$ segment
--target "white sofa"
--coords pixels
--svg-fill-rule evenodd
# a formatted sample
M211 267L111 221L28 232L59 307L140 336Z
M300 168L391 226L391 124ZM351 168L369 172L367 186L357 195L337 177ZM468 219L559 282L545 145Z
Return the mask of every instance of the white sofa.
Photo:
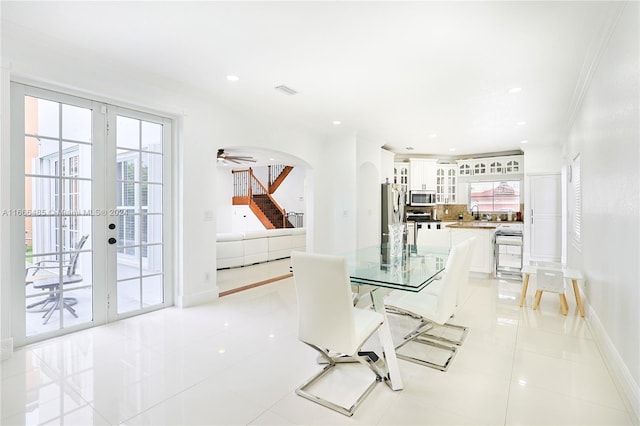
M245 233L218 233L216 246L217 258L217 269L229 268L248 265L290 257L291 250L306 251L306 230L302 228L287 228L283 229L249 231Z
M258 231L250 231L244 234L243 246L244 250L244 258L243 265L249 265L262 262L269 260L269 246L268 244L269 230L260 230Z
M268 243L269 249L269 260L275 260L283 258L290 257L291 251L296 250L304 251L306 247L306 231L302 228L283 228L269 231Z
M217 256L217 269L227 268L239 266L242 266L244 261L244 234L240 233L217 233L217 240L216 248Z

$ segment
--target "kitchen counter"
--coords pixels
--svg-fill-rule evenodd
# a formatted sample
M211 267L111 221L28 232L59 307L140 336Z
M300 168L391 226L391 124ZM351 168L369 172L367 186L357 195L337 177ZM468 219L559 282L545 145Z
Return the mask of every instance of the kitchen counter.
M485 274L491 276L494 270L494 234L498 228L517 229L521 232L522 222L514 221L501 221L463 220L463 221L448 223L447 228L451 234L451 247L469 238L475 237L476 241L471 261L470 270L473 272Z
M495 230L499 224L504 222L480 221L463 221L461 222L457 222L447 225L448 228L465 229L490 229ZM503 223L508 223L507 221Z

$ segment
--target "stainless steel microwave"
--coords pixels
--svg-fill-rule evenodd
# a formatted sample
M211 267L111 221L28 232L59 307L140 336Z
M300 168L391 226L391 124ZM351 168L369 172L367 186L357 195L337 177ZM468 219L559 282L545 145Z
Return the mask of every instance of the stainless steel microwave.
M409 206L428 206L435 205L436 201L436 195L435 191L423 190L411 190L409 194Z

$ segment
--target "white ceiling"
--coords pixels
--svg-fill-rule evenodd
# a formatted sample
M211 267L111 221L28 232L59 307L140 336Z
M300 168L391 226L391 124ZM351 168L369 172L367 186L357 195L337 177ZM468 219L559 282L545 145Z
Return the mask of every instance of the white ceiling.
M412 153L453 156L484 152L497 152L561 143L567 132L587 68L591 65L613 7L611 2L519 2L171 2L2 2L2 20L15 28L31 29L84 51L203 90L220 99L260 110L273 119L289 120L319 132L331 133L334 119L342 122L339 128L358 132L402 155L412 146ZM277 92L273 87L283 84L300 92L291 97ZM522 92L511 95L507 89L521 86ZM230 83L225 76L232 74L240 79Z

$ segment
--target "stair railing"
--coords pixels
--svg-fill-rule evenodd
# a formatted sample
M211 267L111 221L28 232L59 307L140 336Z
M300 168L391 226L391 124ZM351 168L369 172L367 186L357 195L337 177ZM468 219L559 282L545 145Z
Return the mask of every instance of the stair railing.
M254 176L252 168L245 170L232 170L234 190L233 198L245 201L243 204L248 204L253 201L253 197L256 195L266 195L278 210L282 217L282 227L286 227L287 223L287 217L286 212L269 193L262 183Z
M252 173L252 169L250 168L247 170L232 170L233 178L233 198L245 198L250 199L252 194L250 185Z
M268 168L268 186L271 187L276 180L280 175L282 173L286 166L284 165L269 165Z
M267 190L262 184L253 174L251 169L250 168L251 172L250 176L251 182L250 188L252 197L256 195L269 195ZM272 200L276 206L275 200Z

